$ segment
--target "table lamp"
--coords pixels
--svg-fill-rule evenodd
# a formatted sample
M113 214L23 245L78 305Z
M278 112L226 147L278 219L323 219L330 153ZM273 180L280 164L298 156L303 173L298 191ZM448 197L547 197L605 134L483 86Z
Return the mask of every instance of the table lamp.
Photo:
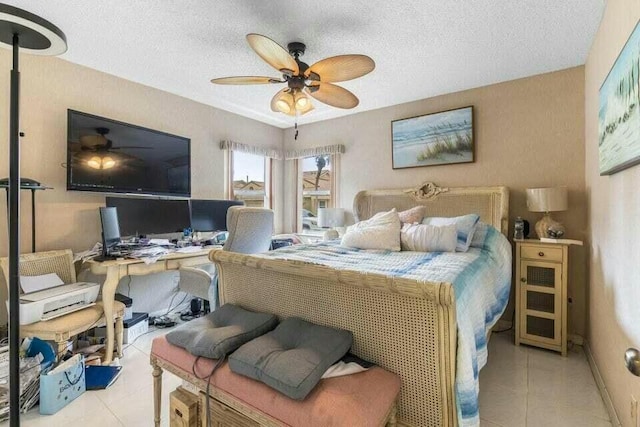
M527 194L527 206L529 211L534 212L544 212L543 217L536 223L535 228L537 234L539 238L548 237L563 237L565 229L562 224L552 219L549 212L564 211L568 209L568 196L566 187L554 187L552 188L531 188L526 190Z
M344 226L344 222L345 211L341 208L318 208L318 226L322 228L330 228L329 230L325 231L324 236L325 241L339 238L339 234L335 227L340 227Z

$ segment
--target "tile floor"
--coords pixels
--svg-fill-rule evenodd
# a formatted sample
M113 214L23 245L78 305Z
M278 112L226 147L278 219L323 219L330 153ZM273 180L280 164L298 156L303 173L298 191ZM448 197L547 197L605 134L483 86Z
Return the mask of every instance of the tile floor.
M493 334L490 344L489 362L480 375L480 410L482 427L509 427L526 426L533 427L574 426L589 427L612 426L581 346L573 348L566 359L558 354L525 346L517 347L513 345L513 334ZM88 392L53 416L39 416L37 408L22 416L22 425L28 427L64 427L90 425L95 427L108 426L142 427L153 426L152 380L149 354L153 338L167 331L157 330L141 337L126 349L122 361L123 373L113 386L105 390ZM162 426L168 426L168 394L180 384L182 380L165 371L163 378ZM5 427L9 423L2 423L0 427Z
M558 353L526 346L515 347L512 334L506 332L499 334L493 334L489 346L489 357L487 365L480 372L480 411L482 427L516 427L520 426L535 427L603 427L612 425L584 353L582 347L576 346L569 351L568 357L564 358Z
M125 345L124 356L121 361L123 368L122 374L114 384L106 390L94 391L88 391L53 416L40 416L36 408L21 416L21 425L27 427L70 427L81 426L104 427L142 427L153 426L152 369L149 362L149 355L153 338L169 331L165 329L159 329L139 337L130 347ZM181 384L181 380L167 371L163 375L162 416L162 426L169 426L168 410L169 406L169 393ZM5 422L0 427L7 427L9 423Z

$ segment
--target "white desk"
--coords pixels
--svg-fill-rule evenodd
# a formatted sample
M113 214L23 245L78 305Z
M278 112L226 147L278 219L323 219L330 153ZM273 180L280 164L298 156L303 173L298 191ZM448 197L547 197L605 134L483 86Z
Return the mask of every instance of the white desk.
M100 262L93 260L88 261L92 273L106 276L102 289L102 296L105 319L112 319L115 297L115 292L120 279L126 276L137 275L144 275L171 270L177 270L182 267L202 264L210 262L208 254L215 249L220 251L221 247L211 246L195 252L183 253L176 252L162 256L156 263L146 264L140 259L119 259ZM123 330L115 331L113 322L106 321L106 351L104 364L108 364L112 361L114 346L114 335L120 345L123 338Z

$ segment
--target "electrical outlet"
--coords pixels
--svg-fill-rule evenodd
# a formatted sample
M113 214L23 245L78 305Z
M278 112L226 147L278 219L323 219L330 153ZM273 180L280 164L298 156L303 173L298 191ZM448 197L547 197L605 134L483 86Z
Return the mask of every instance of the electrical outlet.
M631 426L635 426L637 427L639 426L638 421L638 402L636 398L632 395L631 397L630 414L632 422Z

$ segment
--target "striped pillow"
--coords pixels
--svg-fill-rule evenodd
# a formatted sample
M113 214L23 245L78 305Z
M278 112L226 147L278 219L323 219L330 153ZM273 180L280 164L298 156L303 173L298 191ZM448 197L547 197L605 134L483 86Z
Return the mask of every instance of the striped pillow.
M423 219L422 223L424 224L437 226L456 225L457 237L456 252L467 252L472 241L476 226L479 220L479 215L475 214L469 214L463 216L447 218L449 217L428 217Z

